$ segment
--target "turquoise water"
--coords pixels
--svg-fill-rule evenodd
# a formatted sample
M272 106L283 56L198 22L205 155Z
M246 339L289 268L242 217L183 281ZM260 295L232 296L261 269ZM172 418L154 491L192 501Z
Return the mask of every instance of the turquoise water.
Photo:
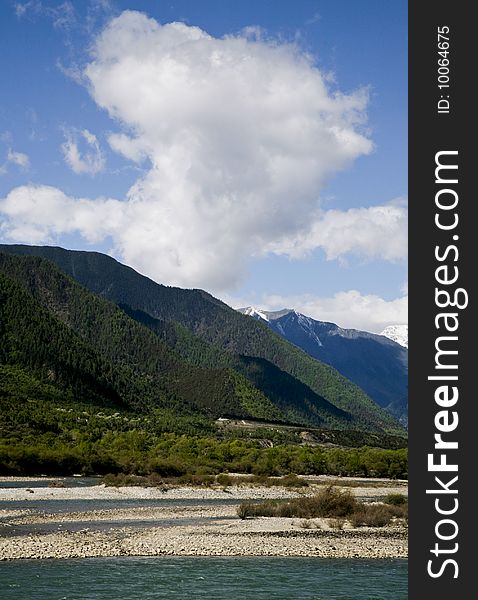
M50 514L59 514L67 512L78 512L95 511L111 509L119 509L157 507L194 506L238 505L244 500L236 499L177 499L164 497L155 499L98 499L38 500L33 499L23 500L10 500L0 501L0 509L30 509L40 512L46 512Z
M208 557L162 557L150 558L122 557L117 558L35 561L16 561L0 564L0 597L4 600L175 600L183 599L236 600L407 600L407 560L365 560L308 558Z

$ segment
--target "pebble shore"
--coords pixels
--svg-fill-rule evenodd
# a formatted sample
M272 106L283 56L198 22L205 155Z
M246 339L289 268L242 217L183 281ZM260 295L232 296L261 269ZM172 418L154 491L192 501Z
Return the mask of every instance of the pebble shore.
M267 488L239 486L226 490L216 489L174 488L166 492L153 488L106 488L100 485L84 488L30 488L0 488L0 560L92 557L105 556L310 556L332 558L407 558L407 528L401 524L382 528L354 528L334 529L332 520L324 519L300 520L296 518L259 518L240 520L236 515L237 500L248 499L293 497L305 492L283 488ZM182 505L119 507L113 503L120 498L147 500L166 497L172 499L182 499ZM80 499L112 500L112 509L76 512L68 510L68 501ZM376 496L394 491L407 492L403 484L393 485L388 481L384 486L354 487L351 491L360 496L368 496L373 489ZM47 513L29 508L29 500L54 500L62 505L62 513ZM229 499L231 503L194 505L194 499ZM23 535L11 535L8 529L17 526L23 527ZM42 533L34 533L37 524L53 528ZM8 508L8 501L21 501L22 507ZM79 531L73 525L86 523ZM190 498L192 505L183 503ZM307 494L314 491L307 488Z

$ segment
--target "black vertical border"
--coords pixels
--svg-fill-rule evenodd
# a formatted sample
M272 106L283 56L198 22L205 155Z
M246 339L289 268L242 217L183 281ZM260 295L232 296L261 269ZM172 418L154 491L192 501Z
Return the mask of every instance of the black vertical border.
M473 163L477 152L474 147L478 129L476 122L477 103L473 96L478 76L477 25L471 15L472 3L456 0L427 2L409 1L409 346L410 369L409 384L410 513L409 530L409 598L419 600L424 598L460 600L475 597L478 566L474 564L478 555L473 543L477 533L478 493L473 489L478 477L474 464L478 456L477 404L478 398L474 383L478 375L478 316L474 311L478 273L478 221L473 220L478 204L478 195L472 184L477 169ZM458 462L458 510L453 517L460 528L456 539L447 543L436 539L435 527L440 517L434 507L435 496L426 494L426 490L437 488L433 478L440 473L428 473L427 454L434 451L435 415L439 409L434 400L435 383L426 379L435 371L435 341L439 333L435 325L435 316L438 311L435 305L435 270L438 265L434 255L436 245L447 247L453 234L457 234L459 281L457 285L466 289L469 295L469 306L459 311L458 348L459 399L455 408L459 414L459 428L447 436L459 442L458 450L449 451L449 461L454 457ZM459 194L459 226L454 232L439 231L435 225L435 195L438 189L435 179L435 153L443 150L458 150L458 183L454 188ZM444 26L450 27L449 69L450 83L449 93L438 89L438 64L437 29ZM427 572L428 560L434 559L434 570L448 557L456 560L459 567L458 578L454 579L454 569L449 565L440 577L433 579ZM459 545L456 554L443 555L437 559L430 551L438 541L443 548L450 548L455 541ZM438 114L437 104L441 94L450 95L450 114ZM443 479L450 480L450 474L443 473Z

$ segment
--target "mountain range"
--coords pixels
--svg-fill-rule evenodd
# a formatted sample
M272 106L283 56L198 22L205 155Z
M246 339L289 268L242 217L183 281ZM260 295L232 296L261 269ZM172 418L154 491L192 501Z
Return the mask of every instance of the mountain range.
M269 312L253 307L238 309L242 313L262 322L290 342L302 349L314 358L330 365L356 384L379 405L395 415L402 423L407 424L408 394L408 349L388 337L354 329L344 329L333 323L316 320L291 309ZM390 328L390 335L403 336L403 329L398 328L394 329Z
M230 416L329 428L404 433L396 419L373 401L363 390L332 367L312 357L280 336L267 325L239 313L202 290L188 290L160 285L102 253L73 251L53 247L0 245L0 367L8 376L0 377L0 397L10 397L13 378L18 384L15 388L26 402L33 393L51 394L51 400L76 401L127 410L148 412L156 408L168 409L179 415L201 415L208 419Z

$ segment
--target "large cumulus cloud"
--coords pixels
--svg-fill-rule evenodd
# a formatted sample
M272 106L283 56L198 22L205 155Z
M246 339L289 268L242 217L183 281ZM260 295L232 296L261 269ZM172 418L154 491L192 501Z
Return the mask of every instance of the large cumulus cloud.
M221 290L230 288L240 279L248 258L270 252L296 255L327 244L331 258L341 253L333 244L337 222L347 227L359 219L397 224L389 209L386 216L375 213L325 215L319 212L320 194L328 179L360 156L372 151L372 143L364 132L367 102L366 89L344 94L331 90L326 78L307 55L291 44L279 43L245 33L218 39L195 27L176 22L163 25L139 12L127 11L111 21L96 39L82 75L94 101L114 119L118 129L108 137L111 148L146 169L122 200L71 198L52 188L50 201L45 186L26 186L12 191L0 204L4 216L3 235L22 241L45 241L64 232L76 231L89 240L112 238L115 253L131 265L165 283ZM36 223L28 209L42 202L52 218ZM357 240L345 251L353 251L357 244L368 253L368 243ZM60 203L68 220L56 214L55 201ZM389 236L381 236L380 246L389 244ZM374 245L372 255L382 253ZM299 240L300 251L292 240Z

